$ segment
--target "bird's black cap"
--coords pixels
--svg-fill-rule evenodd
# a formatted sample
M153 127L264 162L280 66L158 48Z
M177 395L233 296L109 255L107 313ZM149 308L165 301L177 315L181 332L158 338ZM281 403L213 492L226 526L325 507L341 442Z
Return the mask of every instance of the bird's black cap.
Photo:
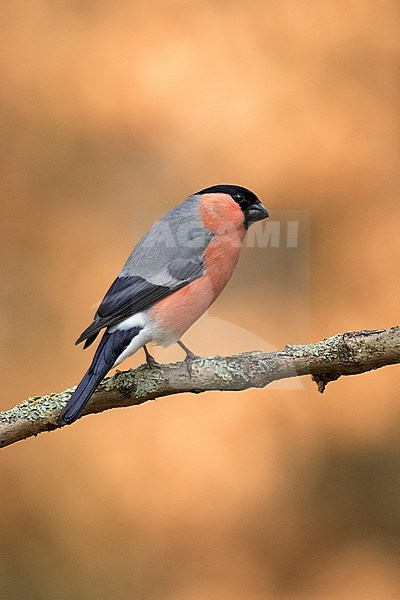
M228 184L221 184L209 187L197 192L198 196L199 195L214 193L229 194L240 206L243 210L253 205L258 202L260 202L257 196L250 190L244 187L238 185Z

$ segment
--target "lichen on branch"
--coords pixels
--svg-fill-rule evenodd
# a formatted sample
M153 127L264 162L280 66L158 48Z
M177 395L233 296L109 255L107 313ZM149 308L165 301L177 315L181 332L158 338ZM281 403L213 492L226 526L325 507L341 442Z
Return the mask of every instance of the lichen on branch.
M386 329L351 331L311 344L287 346L282 350L266 353L256 351L230 356L198 357L191 364L190 373L186 361L171 364L152 366L142 365L136 369L117 373L102 382L86 407L82 416L114 408L135 405L164 396L187 392L198 393L208 391L238 391L254 388L263 388L273 381L300 376L311 375L321 393L329 382L337 380L341 376L359 374L386 366L400 363L400 326ZM33 396L9 410L0 412L0 448L43 432L60 428L60 413L76 388L72 387L62 392L43 396Z

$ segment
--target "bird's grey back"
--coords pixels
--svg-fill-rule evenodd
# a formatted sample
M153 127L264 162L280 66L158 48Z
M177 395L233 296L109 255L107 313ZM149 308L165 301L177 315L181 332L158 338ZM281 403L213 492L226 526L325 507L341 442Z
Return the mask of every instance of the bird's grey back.
M185 271L186 265L190 265L188 272L195 264L201 269L203 253L213 236L212 232L203 225L200 216L199 208L200 196L193 195L167 213L153 225L147 233L142 237L129 256L120 274L121 277L130 276L139 276L156 285L170 285L175 283L177 279L185 279Z

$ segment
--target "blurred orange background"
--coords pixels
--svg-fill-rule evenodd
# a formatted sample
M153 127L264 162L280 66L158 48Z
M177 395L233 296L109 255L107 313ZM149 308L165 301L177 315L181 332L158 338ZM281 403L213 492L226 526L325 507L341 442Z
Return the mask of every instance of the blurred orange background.
M254 189L271 212L301 210L310 216L310 279L305 276L308 258L245 248L234 279L210 313L219 323L218 335L210 336L206 316L184 338L195 351L210 354L245 351L253 333L275 347L318 340L349 329L381 328L398 324L399 274L399 107L400 13L396 0L301 1L295 0L121 2L80 0L2 0L0 74L2 245L1 355L3 411L31 395L59 391L78 382L93 355L73 347L75 338L89 324L97 303L120 269L131 248L155 218L196 190L217 183L238 183ZM331 383L322 397L307 378L300 381L305 388L178 396L85 418L71 427L8 447L1 452L0 547L0 599L170 600L392 600L400 595L399 367L392 367ZM175 349L157 352L159 360L176 360L183 355ZM123 365L123 369L143 363L143 353ZM249 338L228 334L237 327L247 331Z

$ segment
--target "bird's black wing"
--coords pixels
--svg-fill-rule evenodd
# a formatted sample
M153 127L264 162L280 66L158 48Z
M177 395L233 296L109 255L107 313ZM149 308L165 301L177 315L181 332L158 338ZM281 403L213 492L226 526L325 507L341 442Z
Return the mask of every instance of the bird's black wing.
M113 283L106 294L95 315L93 323L83 332L76 342L78 344L86 340L85 349L94 341L101 329L112 326L137 313L146 310L162 299L170 295L202 275L204 271L202 262L196 262L189 260L177 259L169 266L168 271L171 277L170 285L159 285L148 282L145 278L133 275L127 276L119 276Z

